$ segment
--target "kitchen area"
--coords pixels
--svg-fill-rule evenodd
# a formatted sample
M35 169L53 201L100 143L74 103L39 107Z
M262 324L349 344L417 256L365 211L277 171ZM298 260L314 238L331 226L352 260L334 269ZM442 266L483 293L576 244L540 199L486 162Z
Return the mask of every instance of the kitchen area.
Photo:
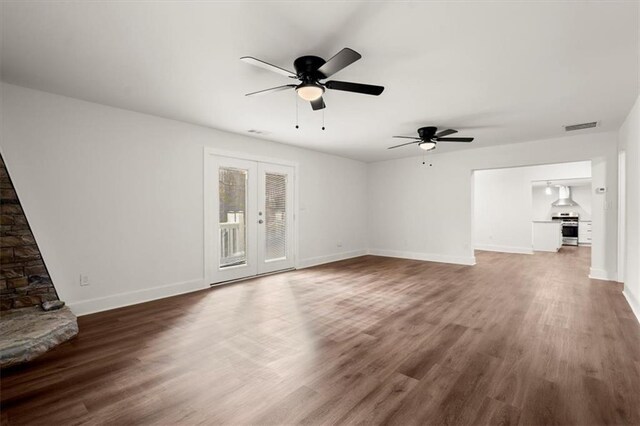
M532 181L532 245L534 251L558 252L562 247L590 246L592 241L591 198L591 178L576 178L559 180L537 181Z
M597 187L599 181L592 178L592 165L590 161L480 170L474 171L472 178L473 192L473 210L472 225L475 250L523 254L532 254L539 252L584 253L595 239L591 236L601 225L604 197ZM598 225L593 227L592 220Z
M616 195L608 185L612 178L602 159L595 160L490 169L474 170L471 177L473 214L471 219L474 252L485 251L536 256L551 261L557 256L557 261L590 262L589 278L614 280L608 271L613 267L611 257L615 259L617 223Z

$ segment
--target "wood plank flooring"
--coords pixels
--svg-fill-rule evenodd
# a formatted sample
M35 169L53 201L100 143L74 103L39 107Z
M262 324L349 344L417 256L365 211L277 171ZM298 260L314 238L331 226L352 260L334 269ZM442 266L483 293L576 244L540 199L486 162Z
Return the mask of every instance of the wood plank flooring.
M519 255L477 252L478 265L472 267L368 256L267 277L80 318L80 336L29 365L1 372L1 424L262 424L456 424L465 425L494 424L553 425L640 424L640 327L623 297L620 284L588 279L589 248L565 248L558 254Z

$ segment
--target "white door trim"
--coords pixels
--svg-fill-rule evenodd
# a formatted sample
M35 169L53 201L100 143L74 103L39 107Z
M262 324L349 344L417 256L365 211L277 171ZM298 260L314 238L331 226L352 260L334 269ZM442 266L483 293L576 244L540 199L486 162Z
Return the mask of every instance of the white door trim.
M213 213L213 208L212 197L208 197L212 190L212 180L211 170L208 164L211 156L228 157L236 159L270 163L293 167L293 180L294 184L293 203L293 254L295 267L299 269L299 243L298 239L299 231L299 222L298 218L300 209L299 204L299 163L294 161L285 160L266 156L250 154L242 152L223 150L205 146L203 149L203 201L204 207L203 228L204 232L203 249L203 275L207 284L212 284L212 278L208 260L214 255L211 238L212 226L208 219Z
M215 148L208 147L204 147L204 151L205 157L211 155L234 158L242 160L246 160L260 162L264 162L292 166L297 172L298 163L293 161L285 160L277 158L234 151L222 150Z
M625 278L625 269L626 243L625 239L626 233L626 151L623 150L618 152L618 238L617 261L617 282L624 282Z

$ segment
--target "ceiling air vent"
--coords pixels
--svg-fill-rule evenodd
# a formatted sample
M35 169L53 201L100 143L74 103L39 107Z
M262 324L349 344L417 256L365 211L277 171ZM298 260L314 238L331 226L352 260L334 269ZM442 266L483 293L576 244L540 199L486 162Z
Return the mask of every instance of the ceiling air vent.
M585 123L570 125L563 126L565 127L565 131L570 132L568 131L573 131L586 129L593 128L598 126L598 122L589 122Z

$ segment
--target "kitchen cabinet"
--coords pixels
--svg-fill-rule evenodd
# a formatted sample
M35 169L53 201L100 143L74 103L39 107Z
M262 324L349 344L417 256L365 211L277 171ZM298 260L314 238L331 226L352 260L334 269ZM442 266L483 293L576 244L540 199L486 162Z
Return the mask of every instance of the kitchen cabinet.
M578 238L578 245L591 245L592 241L592 221L579 221Z

